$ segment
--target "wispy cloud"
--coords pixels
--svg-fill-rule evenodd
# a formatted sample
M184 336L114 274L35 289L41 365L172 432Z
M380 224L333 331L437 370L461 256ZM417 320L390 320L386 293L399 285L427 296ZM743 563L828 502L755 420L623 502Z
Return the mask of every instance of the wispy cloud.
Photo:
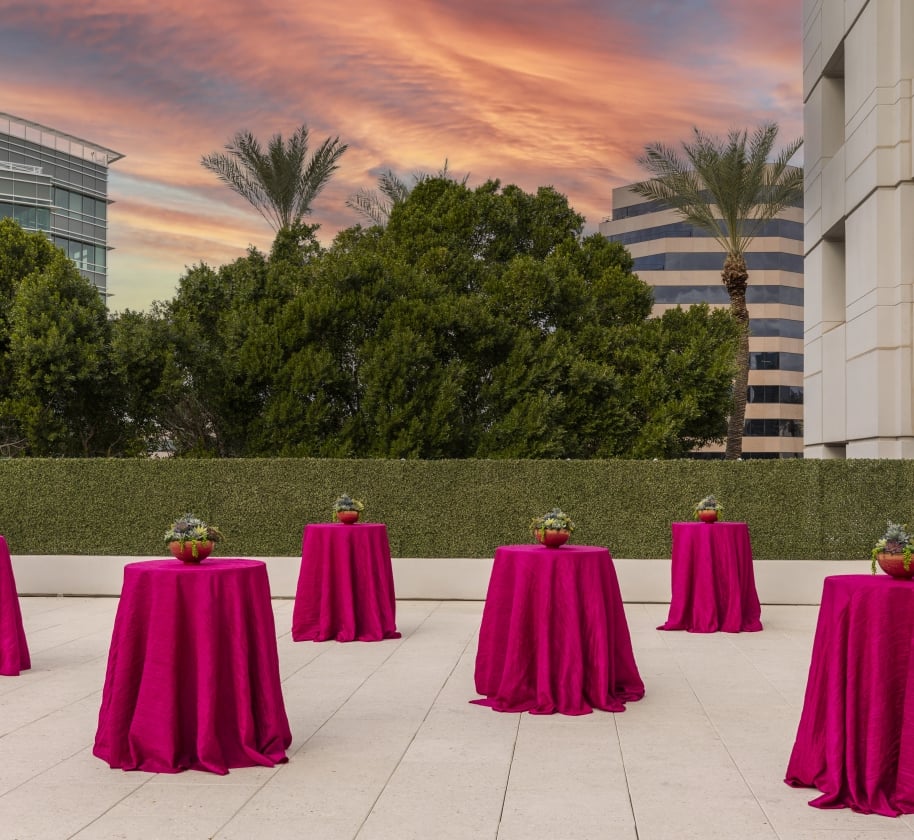
M612 188L643 176L636 161L646 142L686 140L694 124L715 134L773 119L781 124L785 140L801 134L801 12L795 0L735 4L725 0L524 0L403 3L399 0L272 0L254 7L246 1L86 0L77 6L57 0L16 3L0 0L0 73L4 79L1 109L121 151L126 157L112 167L110 189L116 203L110 214L112 307L144 308L151 300L170 297L185 266L202 260L217 264L243 254L250 245L268 249L272 234L264 221L199 165L201 155L220 149L238 129L248 128L264 140L307 123L316 142L333 135L350 145L338 173L315 204L313 217L325 239L359 220L343 203L359 187L374 187L379 171L436 171L446 162L455 174L469 173L471 186L493 177L532 190L549 183L565 194L593 229L609 213Z

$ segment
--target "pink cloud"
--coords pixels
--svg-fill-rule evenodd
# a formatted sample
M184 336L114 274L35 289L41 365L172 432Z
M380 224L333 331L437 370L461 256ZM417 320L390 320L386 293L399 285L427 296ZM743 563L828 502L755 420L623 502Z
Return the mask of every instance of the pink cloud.
M272 233L259 216L199 165L201 155L219 149L239 129L248 128L264 141L307 122L316 142L337 135L350 146L333 181L315 203L313 218L325 239L359 219L343 203L359 187L374 187L378 173L388 167L402 174L440 169L446 158L453 173L469 173L471 186L493 177L532 190L549 183L565 194L592 228L609 212L612 187L643 177L636 161L646 142L687 140L693 125L717 133L775 118L785 139L801 134L801 19L795 0L735 4L721 0L667 2L618 0L571 0L560 7L544 0L499 3L383 0L315 1L273 0L255 8L240 0L205 2L88 0L76 7L58 0L19 4L1 0L0 71L4 79L4 110L107 146L127 155L112 167L111 236L122 263L131 247L167 269L203 258L228 259L242 255L251 242L268 247ZM111 286L122 282L112 266Z

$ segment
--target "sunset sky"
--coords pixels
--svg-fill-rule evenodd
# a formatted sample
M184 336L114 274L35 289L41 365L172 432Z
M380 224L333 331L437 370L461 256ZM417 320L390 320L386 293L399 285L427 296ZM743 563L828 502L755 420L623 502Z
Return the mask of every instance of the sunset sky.
M586 220L589 233L611 212L611 189L644 176L636 161L646 142L687 140L694 125L716 135L771 119L779 123L783 141L802 135L802 4L800 0L455 0L201 0L83 0L78 4L56 0L0 1L0 110L77 136L126 155L110 169L109 245L110 309L146 309L153 300L170 300L186 267L203 262L215 267L244 254L250 245L268 251L274 232L256 212L200 165L201 155L220 150L238 129L249 129L263 142L307 123L316 146L328 136L350 145L308 221L320 224L319 238L328 245L336 232L361 221L343 202L360 187L376 187L378 174L389 168L405 178L418 171L435 172L447 161L450 173L474 186L494 177L529 191L552 184Z

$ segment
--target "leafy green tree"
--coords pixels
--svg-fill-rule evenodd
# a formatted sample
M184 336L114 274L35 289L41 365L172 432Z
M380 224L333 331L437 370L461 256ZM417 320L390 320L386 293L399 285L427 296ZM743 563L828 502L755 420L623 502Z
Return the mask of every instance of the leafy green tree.
M644 326L639 345L651 362L639 366L631 385L631 409L636 421L631 450L632 457L687 457L690 452L721 438L721 408L729 403L731 385L736 369L736 352L740 331L729 312L699 304L686 309L678 308L668 310L659 318L649 320Z
M74 264L59 250L42 271L29 274L20 281L11 310L10 352L13 392L6 406L19 420L27 438L30 452L36 455L84 456L115 453L123 441L120 412L108 358L109 326L105 307L95 287L80 275Z
M120 417L123 428L123 442L120 454L135 455L146 454L165 445L165 433L161 420L171 408L174 394L181 394L180 375L173 362L173 347L166 320L162 317L160 304L150 314L128 310L110 318L110 364L121 412Z
M721 277L729 295L732 314L742 329L737 356L737 373L733 383L733 407L729 420L725 458L734 460L741 455L749 366L749 318L746 303L746 290L749 276L744 255L763 224L800 199L803 187L803 170L789 164L802 142L799 138L791 142L770 161L779 129L775 123L764 123L750 135L745 131L731 131L725 140L706 135L695 128L693 142L682 144L683 156L662 143L649 144L638 162L652 174L652 179L636 184L633 189L642 196L669 205L691 224L710 233L726 252Z
M10 354L10 322L13 301L22 279L33 273L45 270L57 258L58 250L43 233L24 231L17 221L3 217L0 221L0 454L9 455L23 450L27 442L17 418L6 411L12 391L12 374Z
M714 360L704 381L688 380L712 397L692 396L709 428L699 430L696 418L682 410L669 425L670 434L639 440L646 410L632 394L639 375L664 365L659 337L645 342L647 334L660 332L649 320L653 301L650 289L633 275L629 252L597 235L581 239L582 220L553 189L545 188L532 195L491 182L473 190L442 178L421 182L393 212L386 228L362 235L346 232L317 264L311 289L298 301L302 346L311 346L308 359L333 346L321 359L328 367L346 358L347 400L338 402L340 451L354 455L392 457L660 457L679 453L693 441L722 437L732 371L725 363L733 343L704 346ZM659 418L673 401L668 383L651 396ZM705 311L688 317L688 328L699 332ZM670 317L668 334L677 326Z
M249 130L238 131L225 147L227 153L215 152L202 157L201 164L252 205L277 232L291 227L311 212L312 204L338 168L338 161L348 147L337 138L326 138L309 158L309 131L306 125L301 125L286 142L279 132L271 137L266 150Z
M325 252L303 230L278 237L268 258L257 252L217 270L197 265L183 277L176 297L164 310L178 376L164 424L179 454L435 458L494 457L667 457L723 434L729 401L734 324L728 313L702 309L651 319L652 291L633 274L630 253L599 235L581 237L583 221L551 187L530 194L492 181L472 190L449 179L430 178L417 185L384 226L343 230Z
M264 417L269 404L277 397L275 379L284 362L287 341L283 335L289 303L308 286L309 265L322 251L314 235L317 227L296 223L278 233L269 258L252 248L247 256L217 270L205 265L193 266L180 281L177 296L162 310L173 350L173 397L160 421L177 454L212 455L280 454L270 447L273 438L264 432Z

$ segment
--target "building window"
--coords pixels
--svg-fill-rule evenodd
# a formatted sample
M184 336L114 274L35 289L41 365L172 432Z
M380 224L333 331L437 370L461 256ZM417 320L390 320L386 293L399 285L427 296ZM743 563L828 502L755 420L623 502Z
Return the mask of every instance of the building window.
M804 289L790 286L752 284L751 277L746 292L746 299L748 304L773 303L778 303L786 305L799 306L804 306Z
M607 240L625 245L668 238L710 238L712 234L683 221L614 234L607 235ZM802 242L804 237L804 223L781 219L771 219L761 225L755 235L759 237L779 237Z
M803 371L803 355L798 353L780 352L750 352L750 370L768 370Z
M798 404L803 404L803 388L799 386L757 385L750 385L747 390L747 402L755 404L759 403Z
M779 337L803 339L804 325L802 321L780 318L770 318L768 319L750 319L750 335L756 337Z
M722 253L704 252L693 253L684 252L667 252L663 253L641 256L633 258L633 271L662 271L721 270L725 258ZM791 254L780 252L750 252L745 255L747 268L750 272L762 270L780 270L799 274L803 273L803 256L799 254Z
M744 435L748 437L803 437L802 421L782 418L780 419L749 419L744 421Z
M694 303L729 304L729 297L722 283L711 285L677 286L652 285L655 303L662 304L680 304L684 305ZM746 293L747 304L772 303L799 306L803 306L803 289L785 286L771 286L758 284L752 285L751 280Z

